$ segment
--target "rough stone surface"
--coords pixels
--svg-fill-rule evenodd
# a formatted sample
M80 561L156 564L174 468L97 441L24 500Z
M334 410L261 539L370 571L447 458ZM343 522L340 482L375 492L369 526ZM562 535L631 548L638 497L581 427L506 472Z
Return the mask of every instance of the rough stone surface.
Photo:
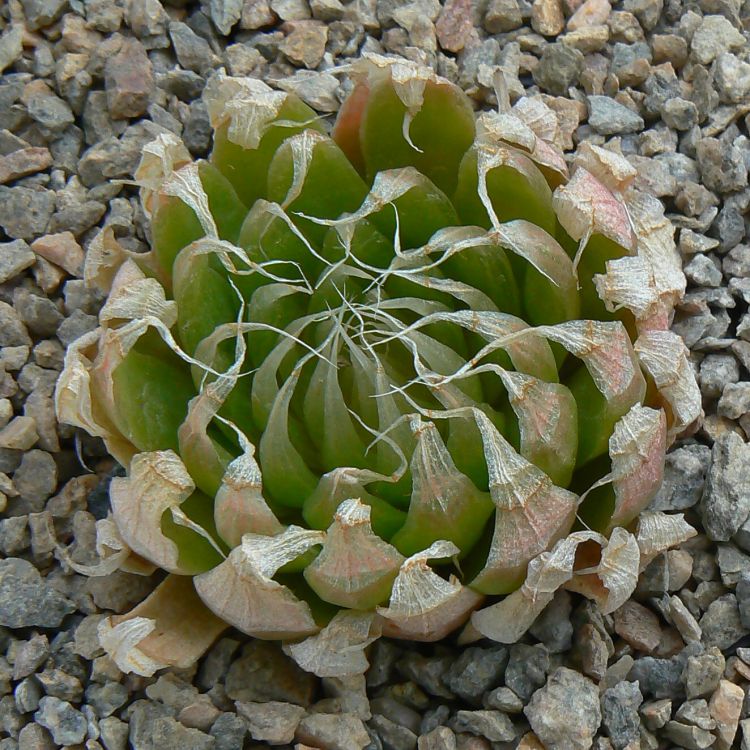
M602 718L597 687L593 682L577 672L561 666L551 674L545 686L535 692L524 711L534 732L547 748L570 748L574 750L590 748L592 740L600 725Z

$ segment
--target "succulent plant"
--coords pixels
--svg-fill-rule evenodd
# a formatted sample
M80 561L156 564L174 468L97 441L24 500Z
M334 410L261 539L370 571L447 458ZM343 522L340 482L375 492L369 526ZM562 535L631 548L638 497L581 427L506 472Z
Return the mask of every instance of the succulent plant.
M667 329L686 282L659 202L633 189L634 170L620 154L588 144L566 163L558 119L540 97L519 99L512 108L497 76L498 111L475 115L471 102L455 85L412 63L373 56L351 65L352 89L333 126L294 95L275 91L257 80L216 76L204 93L215 136L209 160L193 161L177 137L161 136L145 150L136 178L151 231L149 254L128 253L106 229L91 246L85 271L88 282L109 292L97 330L71 345L56 396L59 418L101 438L128 474L111 482L111 515L97 525L101 562L83 572L166 570L169 575L134 612L104 620L100 640L122 668L143 672L193 662L228 624L258 638L279 639L302 666L323 675L355 673L366 666L364 647L381 633L414 640L437 640L468 622L462 637L517 638L561 585L586 593L610 611L630 595L640 567L659 549L692 533L680 518L642 513L661 483L666 448L700 415L700 401L682 342Z

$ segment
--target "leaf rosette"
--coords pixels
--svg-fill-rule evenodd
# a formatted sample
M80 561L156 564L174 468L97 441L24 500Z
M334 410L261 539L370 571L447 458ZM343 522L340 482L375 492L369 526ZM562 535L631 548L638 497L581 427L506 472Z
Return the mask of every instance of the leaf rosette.
M111 515L99 525L101 563L83 572L167 570L163 583L129 614L105 619L99 637L121 667L147 674L165 665L189 665L229 624L257 638L280 639L299 664L321 675L347 675L366 669L365 647L379 635L436 641L464 625L463 640L484 636L508 643L521 635L561 585L582 592L610 611L626 600L646 559L693 533L681 519L642 513L662 481L665 450L700 414L700 399L681 340L669 330L673 309L686 287L672 233L658 201L633 189L634 170L620 154L587 144L566 161L557 118L539 97L521 98L511 107L498 78L499 110L475 115L469 99L449 82L408 61L372 56L350 66L353 89L332 127L293 94L275 91L257 80L215 76L204 91L215 139L209 160L193 161L178 138L163 135L146 148L136 178L151 231L149 254L127 253L106 228L87 254L86 280L108 293L97 330L71 345L56 394L59 418L102 438L128 474L111 482Z

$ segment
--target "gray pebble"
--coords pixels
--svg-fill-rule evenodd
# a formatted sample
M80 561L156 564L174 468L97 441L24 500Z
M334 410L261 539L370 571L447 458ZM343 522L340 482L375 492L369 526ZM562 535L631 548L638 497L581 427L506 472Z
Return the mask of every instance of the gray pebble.
M9 280L15 277L24 270L34 264L36 260L36 256L25 241L20 238L14 241L5 243L0 243L0 283L4 283Z
M128 735L128 725L115 717L108 717L99 721L100 739L106 750L126 750Z
M552 750L586 750L591 747L592 740L601 723L601 710L598 690L594 682L577 672L561 666L551 674L546 684L534 694L524 711L534 732L544 745Z
M509 717L500 711L488 710L480 710L474 711L458 710L451 724L451 728L457 733L469 733L483 737L493 742L510 742L516 737L516 731Z
M34 723L30 723L22 728L18 738L18 750L55 750L56 746L49 732L39 724Z
M210 730L211 735L216 739L214 750L235 750L244 746L244 740L247 733L247 725L244 720L237 715L233 713L226 712L221 714L215 721Z
M552 601L548 604L534 622L529 631L532 635L546 646L548 652L552 654L561 653L570 649L572 641L573 629L570 619L572 609L571 596L566 590L560 589L555 594Z
M595 131L604 135L613 135L638 132L644 128L644 122L640 115L611 98L606 96L588 96L589 112L589 124Z
M64 317L52 300L44 296L32 293L28 288L17 288L14 294L14 306L26 327L34 335L44 337L50 337L55 334Z
M18 711L25 714L36 711L39 706L40 700L43 694L42 689L38 681L32 676L25 678L15 686L14 697Z
M505 684L524 700L528 700L534 692L544 684L550 665L549 654L545 646L541 645L530 646L525 644L516 644L510 647L510 655L505 672Z
M444 678L453 660L449 655L441 656L426 657L414 652L408 652L397 662L397 669L405 677L413 681L431 695L450 699L454 698L453 693L445 686Z
M38 190L20 186L12 187L0 186L0 225L11 238L31 241L36 237L44 234L55 207L55 194L51 191L42 189Z
M93 683L88 686L86 690L86 702L93 707L96 713L99 718L105 718L109 716L126 703L129 697L128 690L124 685L116 682L108 682L103 685Z
M72 704L54 697L45 696L40 701L40 706L34 717L36 721L50 731L55 742L61 745L73 745L83 742L87 732L87 722L82 713L73 708Z
M705 475L709 467L711 452L708 447L697 444L677 448L667 455L665 465L664 481L657 494L650 504L650 510L669 511L683 510L692 507L698 503L702 495L705 479ZM708 355L712 356L727 356L725 355Z
M57 331L57 336L63 345L67 347L74 341L89 332L95 330L98 326L98 319L95 315L90 315L80 310L74 310L72 314L63 320Z
M383 747L389 750L414 750L417 742L417 735L408 728L397 723L391 719L378 713L374 713L368 725L375 733L381 742Z
M32 674L45 662L50 653L48 640L46 635L35 634L29 640L21 642L15 654L13 674L13 679L18 680Z
M739 31L735 29L729 20L719 15L706 15L700 21L698 27L692 35L691 46L692 57L701 64L708 65L722 52L742 48L746 43L745 39Z
M702 393L706 396L716 399L720 396L725 385L729 383L737 383L740 378L739 364L736 357L731 354L720 353L707 355L700 364L700 384Z
M640 720L638 710L643 700L638 683L624 681L611 688L605 690L601 697L602 724L614 747L621 750L639 737Z
M750 382L737 382L735 383L727 383L718 402L717 409L719 415L729 419L738 420L750 411Z
M187 24L177 21L171 21L169 25L169 35L173 44L177 58L181 66L196 73L203 75L214 65L218 62L218 58L213 53L207 41L193 31Z
M370 743L370 737L362 720L354 715L345 713L343 714L311 714L303 718L298 727L296 737L299 742L317 747L332 748L352 748L352 750L363 749Z
M36 626L43 627L58 627L64 617L75 609L74 604L57 591L48 585L31 563L17 558L11 558L0 561L0 624L13 628Z
M735 595L730 593L723 596L711 602L706 611L699 621L703 636L703 642L706 647L715 646L723 650L729 648L750 632L741 619L738 601Z
M451 666L443 679L445 683L454 694L475 705L481 704L482 697L485 692L500 684L508 659L508 652L506 648L500 646L490 649L474 647L465 649Z
M702 502L702 514L704 527L709 538L716 541L727 541L736 533L750 514L750 476L746 470L750 457L750 447L734 432L728 431L716 440L713 447L711 464L707 475Z
M563 96L568 94L568 89L577 83L583 66L584 56L580 51L562 43L557 42L544 47L541 58L533 73L534 80L540 88L554 95Z
M698 286L714 288L721 286L723 276L719 265L706 255L700 254L694 257L687 265L684 269L685 274L689 281Z
M713 647L703 653L688 657L685 667L684 677L687 697L689 700L710 696L715 690L724 673L725 665L724 656L718 648Z
M236 706L239 716L245 720L247 729L252 739L267 742L271 744L280 744L292 742L298 725L306 712L304 708L293 704L271 701L261 703L236 701Z
M28 114L37 123L44 134L51 139L61 135L69 125L73 124L76 120L69 104L59 97L48 91L46 92L34 92L26 101Z

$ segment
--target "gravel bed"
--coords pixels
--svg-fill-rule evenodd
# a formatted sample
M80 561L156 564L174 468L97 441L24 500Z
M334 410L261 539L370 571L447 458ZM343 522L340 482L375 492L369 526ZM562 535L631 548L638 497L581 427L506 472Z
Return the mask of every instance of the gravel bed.
M533 0L267 0L5 0L0 10L0 750L45 750L58 747L116 750L229 750L272 746L337 750L441 750L560 749L750 748L750 243L746 244L750 156L750 1L730 0ZM521 643L508 647L487 642L461 649L454 642L411 646L381 639L372 649L366 678L321 680L303 672L274 645L233 634L222 638L193 670L167 670L150 679L122 674L97 644L96 623L108 613L128 611L156 581L121 572L90 579L76 574L58 560L57 539L80 564L96 561L94 524L107 513L107 483L117 468L100 443L57 423L51 398L67 344L96 327L100 300L83 284L82 265L87 247L101 227L110 227L124 247L146 249L146 226L130 177L145 143L166 130L180 135L195 158L207 155L211 131L201 89L215 71L260 77L325 111L336 112L347 86L329 72L363 51L395 53L433 67L462 86L482 107L495 104L492 82L497 65L504 71L512 97L539 96L560 115L569 148L584 140L621 150L638 171L637 186L663 199L675 227L690 286L673 325L689 347L704 399L704 425L668 455L666 481L652 508L683 513L701 533L648 565L631 600L607 617L576 595L560 590Z

